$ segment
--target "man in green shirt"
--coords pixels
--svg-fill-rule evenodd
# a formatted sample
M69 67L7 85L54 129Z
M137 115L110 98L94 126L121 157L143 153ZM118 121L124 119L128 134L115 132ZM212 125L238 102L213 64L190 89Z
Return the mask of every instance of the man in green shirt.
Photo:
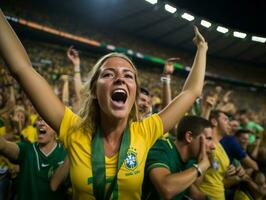
M37 125L38 135L37 142L33 143L23 141L16 143L9 142L0 135L0 154L5 156L11 160L16 162L20 167L20 171L18 176L16 188L17 195L19 200L55 200L66 199L65 193L61 190L54 192L51 191L50 186L50 178L54 171L59 165L63 164L66 153L65 149L61 144L57 142L55 138L55 134L54 130L50 127L42 120L38 120Z
M246 110L241 110L237 113L239 114L240 126L239 128L244 129L250 130L249 140L249 144L253 144L255 142L256 138L256 137L261 138L264 130L262 126L258 124L253 121L250 120L248 116L248 111Z
M143 199L183 199L185 194L185 190L195 182L197 178L203 174L210 166L209 154L214 149L214 145L212 141L212 130L210 122L200 117L194 116L185 116L180 122L177 129L177 140L174 142L166 138L159 139L150 150L148 156L146 164L146 175L143 187ZM198 164L191 162L193 160L197 160ZM147 175L149 179L148 181Z

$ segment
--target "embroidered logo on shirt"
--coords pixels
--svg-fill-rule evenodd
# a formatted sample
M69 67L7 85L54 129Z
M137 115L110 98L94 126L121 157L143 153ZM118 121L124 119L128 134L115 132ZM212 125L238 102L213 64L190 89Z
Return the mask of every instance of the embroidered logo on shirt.
M48 167L49 165L50 164L46 164L42 163L41 166L42 167Z
M219 161L217 160L213 160L212 163L212 167L216 172L218 170L219 166Z
M129 170L133 170L131 171L135 170L138 165L137 156L137 154L136 149L132 148L133 147L130 147L127 153L127 155L124 161L125 167Z

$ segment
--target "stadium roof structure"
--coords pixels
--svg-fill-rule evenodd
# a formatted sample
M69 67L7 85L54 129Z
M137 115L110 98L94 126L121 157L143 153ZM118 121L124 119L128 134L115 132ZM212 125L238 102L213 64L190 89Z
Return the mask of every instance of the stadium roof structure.
M263 28L264 24L259 24L262 28L258 31L249 29L247 33L245 30L239 30L239 28L232 28L232 23L228 24L221 24L213 19L211 20L205 17L195 15L189 11L178 7L178 1L172 1L168 2L161 0L111 0L107 1L103 0L92 0L87 2L86 13L98 13L93 15L86 15L92 17L87 20L95 20L99 23L127 33L154 42L174 48L184 49L190 51L195 50L191 40L193 33L192 29L193 25L197 25L209 43L209 54L216 57L252 63L263 67L266 63L266 32ZM225 33L219 32L218 26L228 29ZM167 11L165 7L166 3L173 7L173 8ZM208 8L207 1L198 1L201 2L205 2L206 11ZM228 15L233 16L224 11L224 19ZM253 41L257 39L261 39L261 42ZM236 18L231 21L237 23ZM206 26L202 25L202 21L205 22ZM211 25L208 29L208 21ZM241 4L239 4L239 8L241 11ZM190 20L185 17L191 17ZM185 12L188 16L184 16ZM197 10L194 5L194 10ZM239 22L241 21L239 17ZM242 19L242 24L244 23Z
M95 22L100 26L110 28L114 31L120 31L159 44L173 48L194 52L195 48L191 40L193 36L193 25L197 25L209 44L209 55L220 58L254 64L260 67L264 67L266 63L266 25L265 27L266 16L264 11L266 7L264 0L230 0L215 1L205 0L131 0L70 0L66 1L60 0L55 1L51 0L44 1L38 0L23 0L29 2L32 7L37 6L50 9L56 12L62 12L69 17Z

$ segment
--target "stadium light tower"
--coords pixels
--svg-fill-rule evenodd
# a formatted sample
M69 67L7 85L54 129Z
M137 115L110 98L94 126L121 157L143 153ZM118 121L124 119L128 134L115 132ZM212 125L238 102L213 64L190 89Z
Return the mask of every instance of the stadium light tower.
M252 41L263 43L265 43L266 42L266 38L256 36L252 36L251 40L252 38Z
M159 1L157 0L144 0L148 2L149 2L149 3L154 5L155 4Z
M189 20L187 21L192 21L196 18L194 16L185 12L186 13L184 13L180 16L184 19Z
M209 22L205 20L201 20L201 24L203 27L210 28L212 24Z
M224 34L228 32L229 30L227 28L220 26L218 26L216 30L219 32L224 33Z
M165 4L164 9L165 7L165 10L171 13L175 13L177 9L174 7L168 4Z
M248 35L246 33L238 32L239 31L234 31L233 34L233 36L239 38L243 39Z

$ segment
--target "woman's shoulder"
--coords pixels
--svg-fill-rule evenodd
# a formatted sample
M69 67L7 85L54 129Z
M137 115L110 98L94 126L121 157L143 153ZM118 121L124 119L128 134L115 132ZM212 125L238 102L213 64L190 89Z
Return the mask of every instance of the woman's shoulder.
M146 118L139 121L132 122L130 126L130 129L135 132L144 133L145 135L147 134L151 135L156 134L156 135L158 134L159 136L163 134L163 125L160 116L157 114L152 114L152 115Z
M77 115L79 114L74 113L69 107L65 107L65 110L63 120L68 120L79 121L81 118Z
M130 124L134 126L143 124L156 123L160 123L161 121L160 116L156 113L151 115L150 116L143 119L141 119L137 121L132 122L132 123Z

